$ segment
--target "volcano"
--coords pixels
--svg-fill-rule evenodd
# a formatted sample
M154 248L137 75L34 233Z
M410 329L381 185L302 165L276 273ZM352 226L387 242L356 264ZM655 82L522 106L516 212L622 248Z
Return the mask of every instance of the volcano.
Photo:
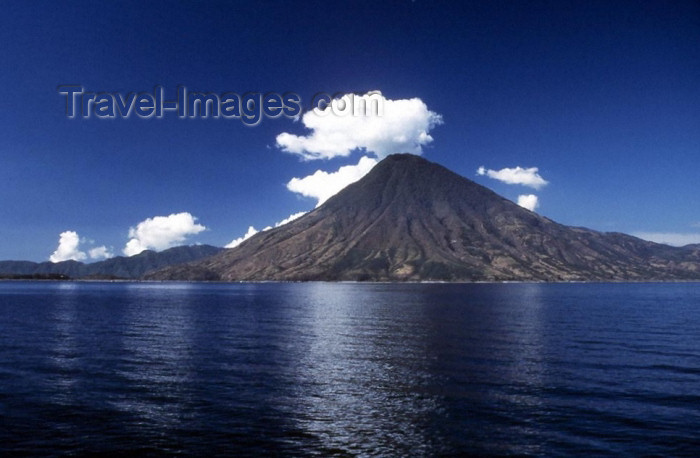
M441 166L414 155L397 154L386 157L360 180L350 185L308 214L283 226L259 233L236 247L200 261L171 267L151 273L145 278L156 280L294 281L590 281L700 280L700 252L653 243L620 233L603 233L587 229L562 225L523 208L488 189Z

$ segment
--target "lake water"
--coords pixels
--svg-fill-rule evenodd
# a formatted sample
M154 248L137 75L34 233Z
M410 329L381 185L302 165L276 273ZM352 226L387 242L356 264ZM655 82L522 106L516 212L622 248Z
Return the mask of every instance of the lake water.
M104 453L144 454L353 456L357 455L424 456L469 454L590 455L692 455L700 449L700 284L187 284L34 282L0 282L0 452L38 455Z

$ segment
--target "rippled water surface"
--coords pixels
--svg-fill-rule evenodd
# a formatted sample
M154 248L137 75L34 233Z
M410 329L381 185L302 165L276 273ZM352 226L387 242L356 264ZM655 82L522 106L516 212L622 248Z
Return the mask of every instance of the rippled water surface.
M0 282L0 453L54 454L127 453L218 455L364 455L423 456L471 454L515 454L692 455L700 449L700 284L323 284L193 284Z

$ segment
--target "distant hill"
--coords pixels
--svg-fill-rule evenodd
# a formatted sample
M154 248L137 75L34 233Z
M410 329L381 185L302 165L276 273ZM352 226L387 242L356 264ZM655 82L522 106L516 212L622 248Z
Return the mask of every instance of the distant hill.
M147 250L137 255L129 257L119 256L102 261L88 264L75 261L66 261L57 263L47 262L38 263L26 261L0 261L0 278L60 278L56 276L66 276L74 279L81 278L104 279L138 279L151 270L160 269L165 267L197 260L215 255L224 249L208 245L178 246L159 252Z
M400 154L387 157L362 179L350 185L315 210L288 224L260 233L233 249L226 250L210 258L149 273L145 278L165 280L217 280L230 281L285 280L304 281L308 280L415 281L431 280L454 281L493 281L516 280L559 281L677 280L700 279L700 252L657 244L619 233L603 233L583 228L564 226L523 208L485 188L438 165L415 155Z

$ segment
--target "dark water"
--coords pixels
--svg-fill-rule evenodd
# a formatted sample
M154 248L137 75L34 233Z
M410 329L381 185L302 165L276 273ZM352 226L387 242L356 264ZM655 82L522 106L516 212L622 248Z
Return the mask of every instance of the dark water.
M341 284L145 284L0 282L0 452L35 455L95 453L217 455L362 455L421 456L473 454L591 455L692 455L700 449L700 284L568 284L439 285Z

